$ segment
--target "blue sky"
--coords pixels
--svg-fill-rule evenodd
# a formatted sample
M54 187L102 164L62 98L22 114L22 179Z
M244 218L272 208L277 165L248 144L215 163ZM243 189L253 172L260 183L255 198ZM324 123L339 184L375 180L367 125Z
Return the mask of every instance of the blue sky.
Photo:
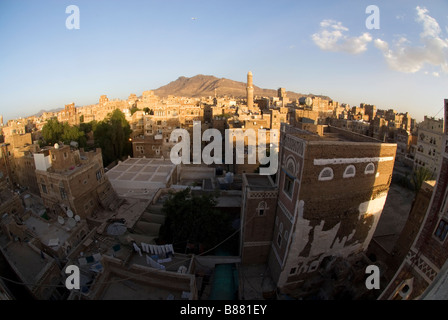
M51 1L0 0L0 112L6 120L28 116L42 109L60 108L73 101L79 106L96 103L102 93L111 98L126 99L131 92L139 95L145 90L158 88L182 76L206 74L245 82L248 70L254 73L254 84L263 88L285 87L289 91L327 95L342 103L358 105L362 102L374 104L381 109L393 108L400 112L408 112L420 122L425 115L442 117L443 98L448 98L448 2L444 0L342 1L223 1L214 0L120 1L116 0L72 1L57 0ZM80 11L80 30L68 30L64 24L69 15L65 11L68 5L77 5ZM379 8L380 29L366 29L366 7L372 3Z

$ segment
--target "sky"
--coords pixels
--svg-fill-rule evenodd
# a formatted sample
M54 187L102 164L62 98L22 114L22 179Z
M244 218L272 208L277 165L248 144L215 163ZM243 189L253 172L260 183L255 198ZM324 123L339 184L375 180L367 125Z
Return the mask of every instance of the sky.
M255 85L263 88L276 89L282 86L288 91L326 95L339 102L357 106L361 103L375 104L379 109L394 109L398 112L408 112L420 122L425 115L443 117L443 100L448 97L448 0L404 0L376 1L352 0L326 1L272 0L268 1L174 0L145 1L129 0L52 1L0 0L0 114L7 120L30 116L42 109L48 110L62 107L72 102L79 106L97 103L101 95L106 94L109 99L125 99L132 93L139 95L146 90L156 89L182 76L191 77L198 74L212 75L245 82L247 71L253 71ZM66 9L73 4L79 9L79 19L75 19L74 12ZM366 10L370 5L376 5L376 10ZM70 28L79 20L79 28Z

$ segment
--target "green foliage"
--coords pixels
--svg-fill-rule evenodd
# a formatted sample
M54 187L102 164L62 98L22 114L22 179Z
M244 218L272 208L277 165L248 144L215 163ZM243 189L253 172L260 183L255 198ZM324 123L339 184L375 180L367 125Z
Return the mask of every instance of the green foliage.
M132 145L129 140L131 132L132 132L129 124L125 118L125 115L118 109L116 109L104 120L91 126L94 133L95 144L102 149L102 152L104 167L116 160L121 159L126 156L131 154L132 150Z
M131 117L136 111L140 111L139 110L136 106L132 106L132 108L130 109Z
M93 120L93 121L86 123L81 123L79 127L84 133L86 135L91 132L93 131L97 124L97 121Z
M86 140L84 132L80 128L76 126L71 126L66 123L61 123L55 119L49 119L42 129L42 135L45 142L43 145L54 145L55 143L62 142L65 144L69 144L73 141L76 141L80 147L84 146L86 144Z
M146 106L143 110L144 112L150 115L154 115L154 111L151 109L147 107Z
M415 170L414 170L412 178L412 183L414 187L414 190L416 194L418 193L424 181L430 180L434 179L434 174L429 169L422 167L420 167Z
M215 208L217 202L214 195L206 194L199 196L193 195L188 187L187 189L171 194L164 204L162 210L167 216L165 224L161 230L161 236L164 240L175 243L187 243L202 244L206 248L211 248L229 236L231 232L229 217Z
M47 123L43 126L42 131L42 135L47 145L52 145L61 141L62 141L62 136L64 132L64 125L57 120L55 119L51 119L47 121Z

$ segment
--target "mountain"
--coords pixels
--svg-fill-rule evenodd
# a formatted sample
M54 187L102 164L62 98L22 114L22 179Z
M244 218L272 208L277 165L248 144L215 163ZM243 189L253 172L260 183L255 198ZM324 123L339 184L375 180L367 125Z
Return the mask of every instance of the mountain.
M182 76L166 85L154 90L155 94L161 97L165 97L169 95L189 97L194 97L215 96L215 89L218 96L232 96L236 98L246 98L246 83L223 78L219 78L209 75L197 75L189 78ZM254 96L275 97L277 96L277 90L271 89L265 89L254 86ZM294 99L297 98L309 96L317 96L330 101L332 99L326 96L310 94L304 94L287 91L287 97Z
M43 110L43 109L36 113L37 114L35 114L31 116L40 117L43 113L48 112L57 112L62 110L65 108L54 108L56 109L47 110Z

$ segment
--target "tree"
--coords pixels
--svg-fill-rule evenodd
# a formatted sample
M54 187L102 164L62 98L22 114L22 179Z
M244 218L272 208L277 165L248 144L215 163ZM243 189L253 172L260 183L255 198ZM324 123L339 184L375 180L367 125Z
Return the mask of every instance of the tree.
M70 142L74 141L78 142L78 145L82 147L83 146L85 146L86 142L85 134L84 133L79 127L75 126L69 126L68 124L64 124L63 127L63 133L61 137L61 140L66 144L70 144Z
M86 123L81 123L79 127L84 133L86 136L89 133L93 131L97 124L97 121L93 120L93 121Z
M417 168L419 169L414 170L412 178L412 182L414 187L415 194L417 194L419 191L424 181L430 180L434 178L434 174L429 169L422 167Z
M53 145L61 141L62 136L64 132L64 125L61 123L56 119L51 119L47 121L47 123L43 126L42 131L42 135L44 140L47 145Z
M135 106L132 106L130 110L131 116L137 111L138 111L140 110L136 107L138 106L133 105Z
M154 115L154 111L148 107L146 107L142 110L147 114L150 115Z
M212 248L228 237L232 233L229 217L220 211L216 209L217 202L214 195L206 194L199 196L192 194L190 188L174 193L170 194L168 199L164 203L162 210L166 215L166 220L161 232L161 237L166 241L174 243L192 243L197 246L202 245L206 248Z
M116 109L104 120L93 126L94 134L95 144L102 149L103 161L105 167L117 159L121 159L126 156L131 154L132 150L132 146L129 140L131 132L130 126L126 119L124 114L118 109Z
M86 146L86 140L84 132L80 128L76 126L71 126L66 123L61 123L55 119L49 119L42 129L42 135L45 142L41 145L53 145L56 143L62 142L69 145L72 141L76 141L80 147Z

